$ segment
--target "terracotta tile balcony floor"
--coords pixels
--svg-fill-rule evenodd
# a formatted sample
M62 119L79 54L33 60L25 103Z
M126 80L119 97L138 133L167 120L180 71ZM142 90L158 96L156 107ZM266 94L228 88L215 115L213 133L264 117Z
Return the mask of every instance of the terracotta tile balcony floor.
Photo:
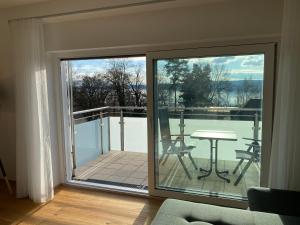
M229 174L226 176L232 181L229 183L219 178L218 178L214 172L208 177L198 180L197 177L200 173L199 170L195 170L188 158L184 158L184 161L192 177L191 181L186 175L176 156L171 155L164 165L160 164L159 171L158 182L160 187L174 189L186 192L203 192L213 196L224 195L234 196L246 198L247 187L259 185L259 171L256 165L252 164L249 168L239 184L235 186L234 183L241 171L239 169L236 174L231 174L238 162L238 161L219 160L218 163L219 170L229 170ZM110 152L76 169L75 175L75 180L85 181L106 184L118 185L128 187L147 190L148 186L148 181L147 154L145 153L130 152L126 151L110 151ZM197 165L205 169L209 167L209 160L201 158L194 158Z

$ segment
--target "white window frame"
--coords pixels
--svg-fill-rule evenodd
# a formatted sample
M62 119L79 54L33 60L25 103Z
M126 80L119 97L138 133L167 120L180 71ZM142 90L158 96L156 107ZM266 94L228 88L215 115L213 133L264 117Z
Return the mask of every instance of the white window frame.
M150 195L156 196L169 197L202 202L222 204L234 206L242 206L246 203L243 203L242 199L232 199L224 197L214 197L189 193L185 193L156 188L155 180L155 128L157 125L154 119L154 61L160 59L180 58L199 57L210 57L242 55L261 54L265 54L263 94L263 117L262 140L262 152L260 186L267 186L268 181L269 165L271 146L273 115L273 92L275 72L275 43L269 44L257 44L221 47L213 47L195 48L165 51L150 52L146 55L147 65L147 100L148 122L148 134L149 172L149 189Z
M71 164L70 151L72 144L71 135L70 108L66 94L65 88L68 84L65 79L61 74L61 70L60 63L62 59L71 59L99 57L129 56L134 55L146 55L147 65L147 89L148 101L147 112L153 111L153 91L150 86L153 85L152 68L150 62L157 56L161 57L164 51L168 54L175 49L179 54L181 51L188 52L192 52L198 49L204 50L215 49L215 55L220 55L219 50L224 49L228 50L232 49L233 53L237 53L234 49L238 48L245 54L249 51L249 54L256 49L262 51L263 49L273 55L275 54L276 46L279 42L280 38L275 37L242 39L243 40L207 41L203 42L199 41L175 43L168 43L151 45L125 46L92 49L68 51L60 51L48 52L49 60L52 70L52 75L56 78L54 79L56 90L56 94L55 98L57 111L57 122L59 141L58 139L59 155L60 159L61 183L82 187L113 191L125 193L130 193L130 191L124 190L113 190L109 187L101 187L82 182L72 182L72 168ZM153 113L147 114L148 128L148 168L149 196L172 197L186 200L190 200L200 202L244 208L247 204L235 200L225 199L203 196L199 196L166 192L155 190L154 185L154 167L152 162L154 150L153 143L149 142L153 140ZM267 74L273 74L270 78L273 84L274 76L274 71L275 59L267 67ZM268 165L262 167L261 180L267 181L268 173ZM273 115L273 103L270 102L267 106L263 106L268 110L264 111L265 114ZM265 87L263 88L269 90L267 94L268 98L273 98L273 87ZM272 127L272 116L265 125L265 127ZM260 186L266 186L268 182L262 182ZM264 152L269 156L270 150ZM263 158L269 158L264 155ZM220 46L228 46L226 47L218 47ZM269 129L269 137L271 132ZM199 56L198 52L196 55Z

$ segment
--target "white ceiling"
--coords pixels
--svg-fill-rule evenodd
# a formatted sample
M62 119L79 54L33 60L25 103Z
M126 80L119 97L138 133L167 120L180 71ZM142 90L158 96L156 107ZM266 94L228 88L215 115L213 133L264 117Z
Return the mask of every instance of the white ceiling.
M8 8L18 6L29 4L37 3L41 2L50 1L48 0L0 0L0 8Z

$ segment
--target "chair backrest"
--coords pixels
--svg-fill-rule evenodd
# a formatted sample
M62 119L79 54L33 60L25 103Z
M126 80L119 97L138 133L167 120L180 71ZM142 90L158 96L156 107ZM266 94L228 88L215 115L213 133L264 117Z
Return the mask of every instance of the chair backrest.
M170 130L169 117L168 108L160 108L158 111L159 122L160 128L161 140L164 152L165 151L169 150L168 149L171 145L172 144L171 139L171 134Z
M261 141L256 140L252 142L253 146L253 152L255 155L255 157L254 162L259 163L261 159L261 144L259 142Z

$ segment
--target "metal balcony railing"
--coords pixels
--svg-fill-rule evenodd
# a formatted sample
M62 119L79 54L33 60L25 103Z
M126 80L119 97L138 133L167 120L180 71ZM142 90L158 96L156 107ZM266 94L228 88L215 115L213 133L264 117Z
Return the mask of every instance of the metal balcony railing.
M86 123L90 121L97 121L98 125L99 153L103 154L107 151L111 151L111 117L119 117L119 125L120 133L119 137L120 143L120 150L125 152L125 117L132 117L147 118L147 107L133 107L107 106L103 107L79 111L73 113L73 121L74 125L79 124ZM247 108L225 107L204 107L176 108L169 107L170 115L171 119L178 119L179 123L178 125L181 133L184 133L185 125L184 119L191 119L204 120L208 119L225 120L236 120L253 121L253 138L258 139L260 127L259 126L259 122L261 119L261 108ZM75 153L76 151L76 145L75 147Z

